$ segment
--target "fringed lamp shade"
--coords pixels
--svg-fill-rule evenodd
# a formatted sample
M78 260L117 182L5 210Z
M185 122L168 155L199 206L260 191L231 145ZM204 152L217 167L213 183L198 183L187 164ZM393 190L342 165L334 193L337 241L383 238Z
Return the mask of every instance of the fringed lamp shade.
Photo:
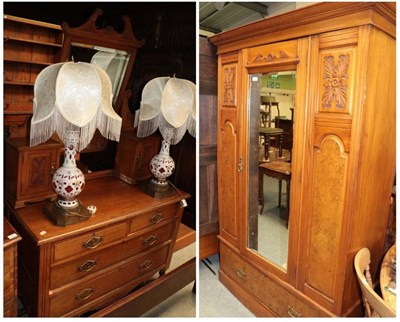
M52 65L44 69L38 76L34 86L34 106L31 126L30 145L33 146L46 141L56 132L65 144L65 130L79 131L79 138L78 151L83 150L90 142L97 128L105 138L118 141L120 135L122 120L112 107L112 96L110 79L103 69L93 64L78 62L66 62Z
M46 213L60 226L65 226L89 218L93 208L85 209L75 197L83 190L85 182L84 174L76 167L75 153L84 149L90 142L97 128L105 138L118 141L120 136L122 119L112 108L112 87L110 79L104 70L94 64L67 62L52 65L44 69L38 76L34 86L34 108L31 126L30 145L33 146L46 141L56 132L65 145L65 156L63 165L53 174L52 185L58 196L57 203L52 203L45 207Z
M187 80L167 77L159 77L148 82L143 89L142 96L141 106L139 114L138 128L137 133L138 137L144 137L152 135L158 128L163 138L160 153L153 158L150 163L150 169L154 177L151 181L155 190L164 191L169 188L167 179L173 172L175 167L173 159L169 155L169 150L170 144L177 144L183 137L187 130L194 138L196 134L196 88L195 84Z

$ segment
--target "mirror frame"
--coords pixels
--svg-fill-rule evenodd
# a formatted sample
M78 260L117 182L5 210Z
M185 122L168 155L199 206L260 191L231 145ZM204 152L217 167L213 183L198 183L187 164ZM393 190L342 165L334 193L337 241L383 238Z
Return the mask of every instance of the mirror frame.
M72 43L80 43L89 45L105 47L125 51L130 54L129 59L120 89L115 100L114 109L121 116L122 105L129 80L137 52L137 50L143 46L146 40L138 40L134 35L131 26L131 22L129 16L122 16L121 18L124 24L123 31L120 33L116 32L111 26L101 29L96 26L96 21L98 17L103 15L103 10L97 8L87 21L80 26L72 28L64 21L61 26L65 35L64 42L61 53L61 62L69 60L71 52Z

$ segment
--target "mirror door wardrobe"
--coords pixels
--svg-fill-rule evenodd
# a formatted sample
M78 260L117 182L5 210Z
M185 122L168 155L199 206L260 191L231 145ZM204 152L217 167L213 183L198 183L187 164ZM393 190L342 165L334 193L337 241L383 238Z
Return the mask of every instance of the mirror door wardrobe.
M242 101L245 107L242 112L243 133L241 146L244 165L244 173L243 182L246 187L243 191L247 199L241 206L246 215L243 222L245 243L244 254L251 261L280 279L295 284L299 238L299 217L301 198L302 184L301 177L304 159L305 144L304 138L308 130L304 121L307 111L304 107L306 103L306 86L307 82L305 41L289 41L245 50L243 59L246 65L242 84L244 97Z
M291 166L291 159L293 135L293 122L296 75L296 71L279 71L254 74L249 74L249 92L250 96L248 112L249 128L248 144L249 150L248 158L249 172L249 206L248 247L253 250L283 271L287 270L288 253L290 200Z

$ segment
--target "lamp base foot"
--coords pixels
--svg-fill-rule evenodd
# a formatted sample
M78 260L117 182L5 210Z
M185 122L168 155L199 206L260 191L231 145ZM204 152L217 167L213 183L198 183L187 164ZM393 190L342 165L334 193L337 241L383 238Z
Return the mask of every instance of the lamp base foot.
M90 218L92 213L85 207L80 203L76 207L68 209L62 207L58 205L57 201L45 204L44 209L45 213L50 220L57 226L65 227L79 222L84 221Z
M142 191L143 191L154 198L162 198L170 196L176 194L176 191L169 183L165 184L159 184L153 180L151 179L145 182L140 186Z

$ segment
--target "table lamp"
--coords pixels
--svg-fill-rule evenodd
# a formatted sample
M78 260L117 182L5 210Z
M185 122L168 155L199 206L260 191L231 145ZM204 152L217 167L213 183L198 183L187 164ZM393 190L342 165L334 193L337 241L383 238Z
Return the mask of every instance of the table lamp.
M97 128L104 137L112 140L119 141L122 119L114 110L112 106L112 87L110 79L104 70L94 64L79 62L66 62L51 65L42 70L38 76L34 85L33 116L31 121L30 140L30 145L34 146L46 141L56 132L65 146L65 156L63 164L53 175L52 184L54 190L58 196L56 201L45 205L45 212L54 222L58 226L66 226L89 218L95 211L95 206L84 207L76 198L85 186L85 179L81 170L76 166L75 155L89 144Z
M169 153L170 145L178 143L187 131L195 138L196 132L196 88L195 84L188 80L168 77L160 77L150 80L145 86L142 93L141 107L139 111L137 137L145 137L151 135L158 129L163 137L160 152L150 160L150 170L154 177L150 181L147 187L147 192L158 199L174 193L172 185L168 180L175 168L174 160L170 157Z

